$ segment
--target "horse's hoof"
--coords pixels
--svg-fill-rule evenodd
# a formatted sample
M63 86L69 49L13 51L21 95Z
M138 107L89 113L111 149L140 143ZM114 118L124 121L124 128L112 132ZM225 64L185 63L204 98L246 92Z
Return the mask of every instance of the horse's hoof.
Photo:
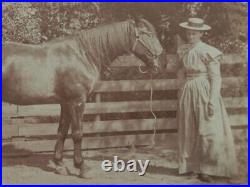
M68 169L64 164L62 160L60 161L58 161L54 159L52 162L50 159L49 164L50 166L55 169L55 173L57 174L64 175L68 175L69 172Z
M83 168L84 162L83 161L79 162L74 161L74 164L75 168L80 169L82 166Z
M56 166L55 171L56 174L64 175L68 175L69 174L68 170L66 166Z
M80 171L79 176L81 178L85 178L86 180L85 170L83 162L80 167Z
M55 162L53 161L55 160L49 160L49 164L48 162L47 167L52 168L54 169L56 166Z
M203 182L212 183L213 182L213 178L211 176L204 174L198 174L198 179Z
M80 170L79 176L80 178L87 179L84 173L85 172L81 172Z

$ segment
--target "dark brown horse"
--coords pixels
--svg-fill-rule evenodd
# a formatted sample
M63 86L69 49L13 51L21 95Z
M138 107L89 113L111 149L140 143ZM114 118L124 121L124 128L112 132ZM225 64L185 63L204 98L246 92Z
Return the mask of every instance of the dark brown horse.
M61 39L57 39L50 42L38 45L28 45L11 42L6 42L3 46L2 83L3 85L2 89L3 101L11 103L21 105L43 104L58 103L61 107L61 111L59 124L57 141L55 147L54 161L57 167L58 172L65 174L66 169L62 163L64 142L70 126L72 130L72 136L74 144L74 163L75 167L80 168L80 176L84 178L84 169L83 158L81 152L82 134L80 124L87 96L92 90L99 77L100 71L102 67L107 67L117 57L126 53L132 53L139 58L151 69L157 69L159 65L165 60L162 47L157 38L154 28L149 22L144 19L140 19L136 22L130 20L84 31L75 36L68 37Z

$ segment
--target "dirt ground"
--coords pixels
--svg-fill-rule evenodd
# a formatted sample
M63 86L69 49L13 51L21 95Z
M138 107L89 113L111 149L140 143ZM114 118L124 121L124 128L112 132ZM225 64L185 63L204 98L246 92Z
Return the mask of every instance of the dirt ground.
M27 156L19 157L3 158L2 177L3 184L205 184L199 181L195 175L189 176L182 176L178 175L176 157L176 153L172 150L168 150L161 147L149 148L145 148L129 149L125 148L100 150L96 151L84 151L83 154L85 158L86 172L86 178L83 179L78 177L79 171L73 167L72 152L66 152L64 158L64 162L70 173L68 176L56 174L53 165L51 165L52 153L38 153ZM118 156L118 159L131 160L129 159L142 160L150 160L149 166L144 176L139 176L137 172L113 172L115 171L105 172L101 169L101 164L103 160L113 160L114 156ZM226 183L240 184L247 183L246 174L234 180L228 181L224 179L215 179L213 183L220 184L228 184Z

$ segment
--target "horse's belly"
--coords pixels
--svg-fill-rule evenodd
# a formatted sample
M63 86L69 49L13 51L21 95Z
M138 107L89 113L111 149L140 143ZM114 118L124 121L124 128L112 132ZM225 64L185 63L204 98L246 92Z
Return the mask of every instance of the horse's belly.
M33 97L27 96L23 97L23 95L11 94L12 95L4 96L3 97L3 101L6 102L17 105L31 105L48 104L59 104L59 98L54 94L55 95L45 96L31 96Z

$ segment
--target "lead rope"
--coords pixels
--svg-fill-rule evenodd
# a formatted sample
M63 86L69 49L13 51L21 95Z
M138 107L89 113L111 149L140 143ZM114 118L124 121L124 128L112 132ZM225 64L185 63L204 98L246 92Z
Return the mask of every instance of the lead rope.
M157 118L153 110L153 85L152 72L150 75L150 84L151 82L150 91L150 111L154 118L154 126L153 133L151 141L151 147L152 149L155 145L155 140L157 125ZM148 73L148 71L143 71L141 68L141 63L139 66L139 72L143 74Z
M153 147L151 147L152 149L155 145L155 140L157 125L157 118L153 110L153 86L152 73L150 76L151 85L150 92L150 109L152 116L153 114L154 120L154 129L151 141L151 146Z

